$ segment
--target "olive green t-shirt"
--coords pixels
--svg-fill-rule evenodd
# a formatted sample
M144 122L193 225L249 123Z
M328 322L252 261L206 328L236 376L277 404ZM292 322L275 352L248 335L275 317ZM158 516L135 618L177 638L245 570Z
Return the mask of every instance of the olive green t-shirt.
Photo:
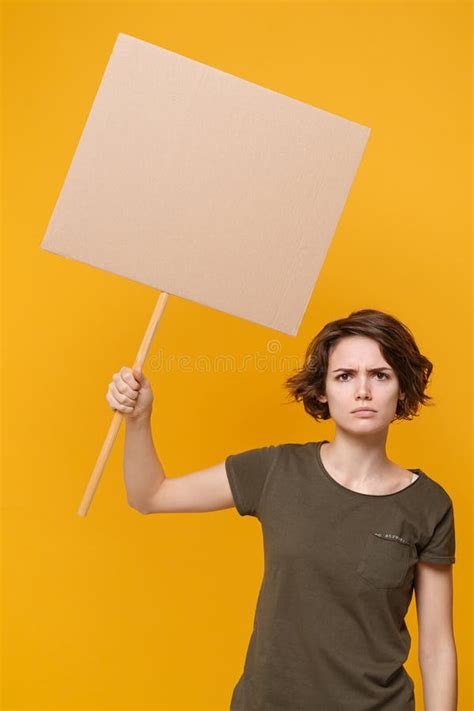
M455 563L455 541L453 503L444 488L419 469L410 469L419 476L401 491L385 495L370 495L352 491L337 482L324 468L319 451L325 441L274 445L232 454L225 461L227 474L238 514L258 517L263 529L264 573L255 611L253 628L242 674L231 696L230 711L415 711L414 684L403 665L408 655L411 639L404 620L413 594L414 569L418 560L446 564Z

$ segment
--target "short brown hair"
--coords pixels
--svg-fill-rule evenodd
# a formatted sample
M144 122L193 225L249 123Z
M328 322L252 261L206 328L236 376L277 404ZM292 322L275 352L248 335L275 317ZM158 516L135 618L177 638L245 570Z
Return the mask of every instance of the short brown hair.
M325 394L326 379L331 348L341 339L348 336L363 336L376 340L385 359L395 371L398 378L401 392L405 393L405 398L398 402L394 420L411 420L415 416L420 405L431 404L432 398L425 393L434 365L420 352L409 328L391 315L375 309L363 309L351 313L348 317L328 322L308 345L303 367L284 382L292 399L303 402L305 410L317 421L330 419L328 403L319 401L318 397Z

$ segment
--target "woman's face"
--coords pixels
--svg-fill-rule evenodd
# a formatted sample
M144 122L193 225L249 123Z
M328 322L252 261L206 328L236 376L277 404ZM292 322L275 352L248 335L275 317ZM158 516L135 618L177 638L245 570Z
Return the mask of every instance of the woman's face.
M405 395L400 393L398 377L393 369L385 360L376 341L365 336L349 336L341 339L330 352L328 370L326 380L326 395L319 398L322 402L327 402L330 414L336 425L355 434L372 433L386 429L395 416L398 399L403 399ZM362 407L367 407L374 411L357 413L353 411Z

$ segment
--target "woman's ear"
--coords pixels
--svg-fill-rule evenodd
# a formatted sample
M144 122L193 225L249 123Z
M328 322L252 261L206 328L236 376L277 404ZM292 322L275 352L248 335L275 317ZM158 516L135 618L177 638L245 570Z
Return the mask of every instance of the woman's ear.
M325 395L321 395L317 397L318 400L322 402L327 402L327 397Z

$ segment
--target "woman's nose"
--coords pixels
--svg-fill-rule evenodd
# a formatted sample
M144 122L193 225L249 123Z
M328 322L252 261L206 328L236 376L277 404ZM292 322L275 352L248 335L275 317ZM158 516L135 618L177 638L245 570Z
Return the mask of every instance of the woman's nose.
M363 382L358 383L356 389L356 396L361 397L365 397L370 394L370 389L368 385L365 381L361 381Z

